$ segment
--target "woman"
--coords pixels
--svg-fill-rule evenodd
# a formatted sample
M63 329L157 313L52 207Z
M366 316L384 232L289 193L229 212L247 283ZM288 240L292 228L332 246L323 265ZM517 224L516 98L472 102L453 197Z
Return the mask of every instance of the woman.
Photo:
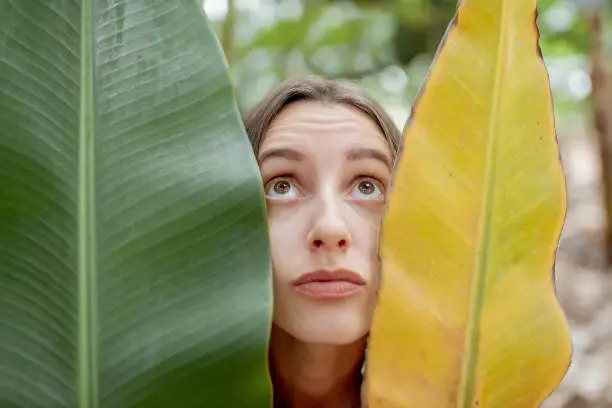
M386 191L391 179L394 162L400 148L401 134L392 120L379 105L352 84L309 76L288 81L257 105L246 118L245 125L259 164L265 190L273 265L274 312L269 355L274 392L275 407L306 408L349 408L361 406L361 380L367 336L376 302L379 279L378 238Z

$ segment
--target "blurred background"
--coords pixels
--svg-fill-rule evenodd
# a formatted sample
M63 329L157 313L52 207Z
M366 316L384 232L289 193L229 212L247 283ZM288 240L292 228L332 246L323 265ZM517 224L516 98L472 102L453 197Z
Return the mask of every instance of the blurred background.
M568 186L568 211L561 238L555 267L558 296L569 321L574 343L573 362L563 382L544 404L542 408L612 408L612 235L607 228L612 215L612 74L608 74L608 62L612 57L612 0L539 0L540 43L549 75L554 100L558 139ZM412 102L425 77L444 32L456 9L456 0L204 0L204 7L222 44L230 66L240 108L244 112L287 77L312 73L328 77L348 78L360 82L392 115L400 127L404 126Z

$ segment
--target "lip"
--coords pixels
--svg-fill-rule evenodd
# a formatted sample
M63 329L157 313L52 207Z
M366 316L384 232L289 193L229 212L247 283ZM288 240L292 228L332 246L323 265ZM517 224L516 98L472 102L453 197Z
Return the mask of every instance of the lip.
M360 275L353 271L345 269L331 270L325 270L321 269L303 274L295 280L290 283L296 291L308 297L316 299L342 299L355 294L361 291L365 285L365 281Z

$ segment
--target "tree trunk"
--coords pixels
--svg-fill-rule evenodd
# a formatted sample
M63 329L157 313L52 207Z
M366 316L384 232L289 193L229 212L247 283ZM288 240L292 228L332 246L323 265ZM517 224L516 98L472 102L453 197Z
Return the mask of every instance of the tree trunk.
M612 268L612 96L610 85L610 79L607 73L603 45L603 37L601 15L595 11L590 11L586 17L589 29L590 41L590 56L592 91L591 98L595 131L597 136L601 160L601 165L605 214L605 257L607 266Z

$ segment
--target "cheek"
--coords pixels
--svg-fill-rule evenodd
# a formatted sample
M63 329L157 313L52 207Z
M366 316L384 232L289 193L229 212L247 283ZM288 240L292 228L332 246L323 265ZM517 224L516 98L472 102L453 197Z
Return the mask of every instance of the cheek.
M381 264L379 257L380 225L382 218L379 213L371 213L365 221L362 217L360 225L360 235L359 250L369 266L368 271L369 274L370 288L372 294L378 292L379 288L381 274L380 270Z
M299 267L299 249L301 245L300 238L300 230L299 219L291 208L283 208L284 205L273 204L268 206L268 226L270 238L272 261L274 269L274 279L281 281L288 281L294 278L294 275Z
M363 245L363 249L367 249L374 254L378 253L379 242L382 218L382 205L375 203L367 203L365 204L361 204L361 208L356 212L357 219L352 222L355 227L353 232L357 242L359 242Z

